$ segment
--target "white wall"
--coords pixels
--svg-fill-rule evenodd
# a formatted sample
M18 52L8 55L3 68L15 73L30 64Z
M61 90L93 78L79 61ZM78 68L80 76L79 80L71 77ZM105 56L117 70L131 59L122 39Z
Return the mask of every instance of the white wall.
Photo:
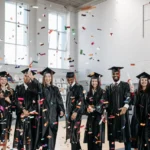
M129 75L133 81L137 83L137 79L134 77L143 71L150 73L150 61L145 62L144 60L150 60L150 21L145 22L145 36L143 39L142 32L142 18L143 12L142 8L143 4L149 3L149 0L107 0L107 1L97 5L95 9L90 10L88 13L84 12L79 12L78 15L78 64L79 76L80 80L84 80L88 72L94 72L92 71L98 72L104 75L102 79L102 83L108 83L112 82L111 73L108 68L115 65L120 66L126 67L121 72L122 75L121 80L127 81ZM94 60L89 60L90 56L87 55L94 54ZM83 51L86 55L80 55L80 49L83 49ZM86 13L86 17L81 16L82 13ZM131 63L135 63L134 67L130 66ZM82 26L83 26L87 29L83 31ZM102 31L98 31L97 28L103 29ZM92 47L91 42L96 42ZM110 34L112 31L113 35L111 37ZM99 58L100 62L95 61ZM100 50L96 49L100 46ZM148 9L150 13L150 6ZM84 64L87 62L88 64ZM94 17L91 16L94 15Z

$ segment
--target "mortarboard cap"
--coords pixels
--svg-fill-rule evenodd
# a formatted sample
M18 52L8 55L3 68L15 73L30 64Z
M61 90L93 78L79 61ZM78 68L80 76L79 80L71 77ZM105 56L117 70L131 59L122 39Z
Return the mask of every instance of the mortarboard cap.
M39 73L42 75L47 74L45 73L55 74L55 72L49 68L48 67L46 68L42 71Z
M73 72L67 72L66 77L67 78L73 78L75 75L75 73Z
M119 70L125 68L123 67L118 67L114 66L110 68L107 70L112 70L114 72L121 71Z
M139 78L138 79L142 78L146 78L150 79L150 75L148 73L144 72L135 77Z
M7 77L5 78L11 77L10 74L5 71L1 71L3 72L0 72L0 77Z
M21 71L23 74L29 73L27 72L30 70L34 76L36 73L33 71L29 69L31 68L28 68Z
M102 77L102 75L98 73L94 72L92 72L92 73L87 76L87 77L91 77L92 79L92 77L99 78L97 77Z

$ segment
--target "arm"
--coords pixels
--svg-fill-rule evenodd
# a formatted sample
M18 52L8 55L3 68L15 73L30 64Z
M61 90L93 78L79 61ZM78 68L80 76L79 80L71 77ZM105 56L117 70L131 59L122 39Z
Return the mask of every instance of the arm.
M84 101L83 87L80 85L79 84L77 95L78 93L77 97L78 95L78 99L76 101L76 107L73 112L76 112L78 115L79 113L82 114L84 110L84 103L85 99Z
M58 88L56 87L57 100L58 110L59 112L63 112L64 115L65 113L65 111L62 97ZM62 116L61 115L61 117L62 117Z

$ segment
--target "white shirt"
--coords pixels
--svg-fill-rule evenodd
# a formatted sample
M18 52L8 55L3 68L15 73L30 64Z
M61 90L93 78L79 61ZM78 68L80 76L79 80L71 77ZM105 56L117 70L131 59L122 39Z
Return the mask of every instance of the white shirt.
M117 83L118 86L120 84L120 80L117 80L119 81L112 83L115 85ZM128 106L130 105L126 104L123 106L126 107L128 109L130 107Z
M28 87L27 84L24 83L25 90L27 90Z

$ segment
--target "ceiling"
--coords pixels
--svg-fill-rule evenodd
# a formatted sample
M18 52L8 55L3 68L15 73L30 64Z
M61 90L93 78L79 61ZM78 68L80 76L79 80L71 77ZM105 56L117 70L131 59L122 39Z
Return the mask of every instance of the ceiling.
M68 6L68 5L73 7L76 8L77 8L83 5L91 2L95 0L46 0L52 2L66 6ZM103 0L98 0L100 2Z

